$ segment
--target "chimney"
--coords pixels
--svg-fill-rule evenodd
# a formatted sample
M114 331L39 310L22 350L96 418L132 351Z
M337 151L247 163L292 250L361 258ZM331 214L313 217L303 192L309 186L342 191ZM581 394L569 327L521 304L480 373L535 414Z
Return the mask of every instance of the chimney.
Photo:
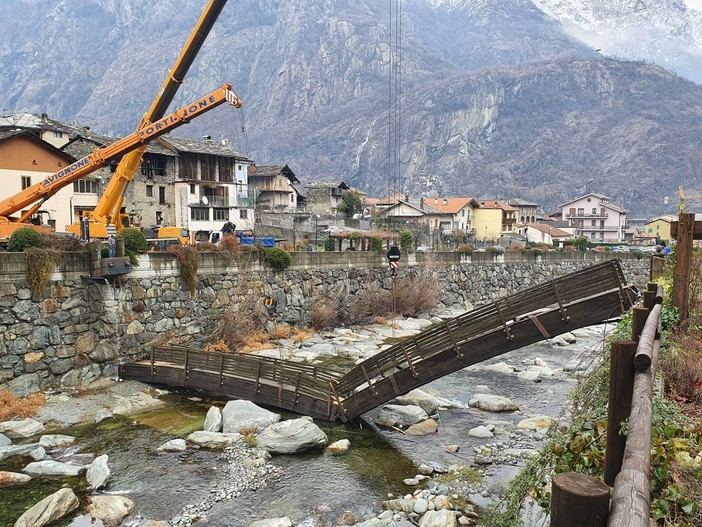
M41 116L41 123L44 124L48 124L48 114L46 113L42 113Z

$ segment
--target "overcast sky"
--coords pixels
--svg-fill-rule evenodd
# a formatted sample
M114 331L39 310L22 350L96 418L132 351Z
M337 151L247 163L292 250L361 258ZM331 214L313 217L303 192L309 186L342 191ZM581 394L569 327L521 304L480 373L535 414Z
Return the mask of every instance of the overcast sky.
M702 0L685 0L685 3L688 7L702 11Z

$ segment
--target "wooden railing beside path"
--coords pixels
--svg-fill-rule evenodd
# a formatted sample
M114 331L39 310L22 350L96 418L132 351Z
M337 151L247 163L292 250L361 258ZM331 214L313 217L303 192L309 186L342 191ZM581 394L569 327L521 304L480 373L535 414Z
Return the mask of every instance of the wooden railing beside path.
M433 380L481 361L562 333L617 317L634 305L635 293L626 283L619 261L609 260L518 293L446 321L406 339L341 373L297 362L233 353L204 352L182 347L154 347L147 359L120 365L120 378L195 389L217 396L245 399L322 419L347 421Z
M632 341L611 342L610 388L608 405L607 440L603 482L591 476L574 473L561 473L552 478L551 527L650 527L650 459L652 440L652 404L653 386L660 347L662 288L655 284L650 284L644 295L644 306L634 308L632 326ZM628 418L628 435L621 435L621 425Z

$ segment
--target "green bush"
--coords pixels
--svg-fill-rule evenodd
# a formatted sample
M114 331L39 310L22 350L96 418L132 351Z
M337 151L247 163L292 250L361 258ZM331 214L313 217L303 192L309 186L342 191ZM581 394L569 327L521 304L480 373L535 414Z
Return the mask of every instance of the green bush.
M413 252L414 246L414 237L412 231L405 230L400 232L400 246L401 250L405 253L409 253Z
M275 271L281 271L287 269L292 263L292 255L283 249L275 247L276 248L260 248L259 253L259 257L261 261Z
M359 232L353 232L348 235L348 239L349 239L353 248L358 248L363 238L362 234Z
M124 228L119 232L118 237L124 239L125 252L127 256L129 256L131 265L134 267L138 266L137 252L146 252L148 248L145 235L140 229L134 228Z
M375 236L371 238L371 247L372 251L379 252L383 252L383 242L381 237L379 236Z
M8 243L8 251L13 252L22 252L29 248L37 247L41 247L45 244L42 236L38 231L31 227L23 227L14 231L11 236Z
M335 251L335 239L331 237L327 237L324 242L324 251L331 252Z

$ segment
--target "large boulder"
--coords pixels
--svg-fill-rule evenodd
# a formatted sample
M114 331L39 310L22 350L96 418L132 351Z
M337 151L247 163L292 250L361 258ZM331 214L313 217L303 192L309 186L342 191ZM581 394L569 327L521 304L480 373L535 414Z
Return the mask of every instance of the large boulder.
M0 471L0 488L15 485L24 484L28 482L32 479L31 476L25 474L6 471Z
M87 468L86 473L86 478L90 489L100 489L105 486L110 476L111 472L108 466L108 455L101 455L94 459Z
M241 437L239 434L229 434L213 432L197 431L192 433L187 437L187 441L203 448L214 449L223 449L231 445Z
M519 410L518 406L512 402L509 398L495 395L478 393L473 396L469 401L469 406L490 412L510 412Z
M79 507L79 500L71 489L67 488L62 488L53 494L42 500L29 509L14 523L14 527L42 527L51 523L63 517L72 511Z
M404 395L397 397L390 402L393 404L418 406L424 410L429 416L437 413L439 405L439 400L435 397L428 393L418 389L414 389Z
M376 424L383 426L392 426L407 427L428 419L428 415L421 407L412 405L398 405L388 404L381 409L376 420Z
M120 525L124 517L131 513L134 507L134 502L130 499L124 496L102 495L88 497L89 502L87 510L93 520L99 521L105 527L116 527Z
M265 428L257 437L257 446L266 450L271 453L284 454L292 454L315 448L322 448L326 445L328 440L327 436L313 421L311 417L305 416L300 418L283 421L272 424Z
M455 527L457 522L455 513L450 510L443 509L441 510L437 510L427 511L422 517L419 524L420 527Z
M1 422L0 425L0 433L2 433L9 438L13 439L16 438L28 438L44 431L44 425L38 421L30 418L25 419Z
M81 475L85 469L83 466L69 464L51 460L44 460L30 463L22 470L27 474L34 476L61 476L72 477Z
M25 455L30 453L40 447L39 446L38 443L30 443L32 444L10 445L4 446L0 446L0 460L19 455Z
M213 406L208 409L203 427L203 431L214 432L221 432L222 430L223 419L221 410L217 406Z
M64 435L56 434L49 434L40 436L39 444L46 449L59 448L65 447L73 444L77 439L73 436Z
M261 430L274 423L280 422L280 415L264 409L249 401L243 400L235 400L227 402L222 412L222 431L225 433L240 433L241 430L254 429L257 431Z

